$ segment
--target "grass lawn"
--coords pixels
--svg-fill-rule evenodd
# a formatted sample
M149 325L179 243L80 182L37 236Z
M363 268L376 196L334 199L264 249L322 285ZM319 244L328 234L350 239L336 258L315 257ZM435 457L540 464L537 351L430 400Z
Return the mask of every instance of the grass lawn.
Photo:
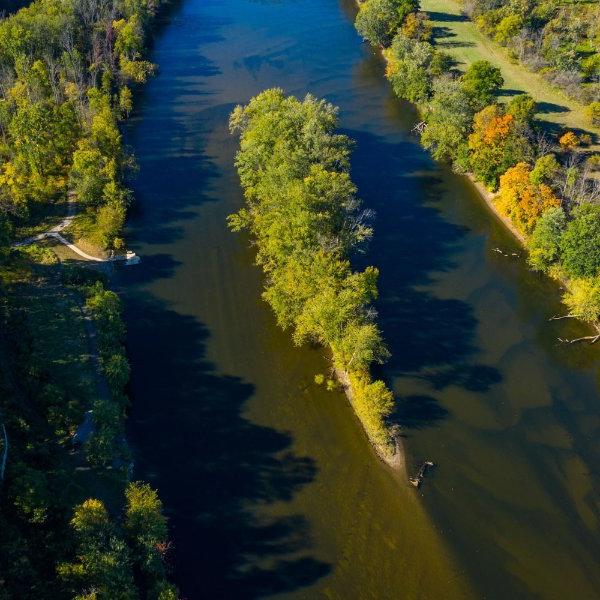
M528 93L540 104L539 119L548 123L550 129L568 128L578 131L585 131L595 134L595 150L599 150L598 129L592 128L585 113L585 106L567 97L562 91L548 83L543 77L528 70L523 66L510 61L504 48L494 43L476 28L473 22L461 14L459 4L453 0L421 0L421 10L426 11L433 23L436 45L452 56L462 71L469 64L477 60L486 60L500 68L505 81L500 100L507 99L522 91Z

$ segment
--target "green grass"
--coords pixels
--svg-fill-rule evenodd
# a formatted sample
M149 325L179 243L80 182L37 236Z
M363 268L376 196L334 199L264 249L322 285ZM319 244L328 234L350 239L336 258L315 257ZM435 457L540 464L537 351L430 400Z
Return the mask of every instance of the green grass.
M452 56L457 63L458 68L463 70L471 63L477 60L486 60L500 68L505 81L500 100L507 100L516 93L523 92L529 93L542 107L537 116L540 120L549 124L552 129L563 128L589 132L596 135L596 149L600 148L598 141L599 130L592 128L585 112L585 106L568 97L559 89L549 83L540 75L527 70L523 65L512 62L509 58L505 49L493 42L477 29L473 22L461 16L461 6L453 0L422 0L421 9L429 13L434 26L435 40L437 46Z

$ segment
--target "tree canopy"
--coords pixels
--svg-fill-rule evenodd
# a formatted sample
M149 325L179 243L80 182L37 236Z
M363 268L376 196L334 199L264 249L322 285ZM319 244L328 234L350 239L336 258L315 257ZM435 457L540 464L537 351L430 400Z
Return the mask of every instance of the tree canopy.
M235 107L230 119L231 131L240 134L240 148L236 156L236 164L246 199L246 206L228 219L232 230L248 229L256 241L257 259L267 277L263 296L273 309L280 325L291 332L295 343L318 343L330 349L335 367L350 374L354 407L371 439L386 452L390 452L390 438L385 419L391 410L391 394L382 382L371 382L369 368L372 363L382 361L388 356L370 304L377 296L377 268L368 267L361 271L353 270L348 258L352 252L360 249L373 233L369 225L369 212L362 209L349 174L350 139L335 132L338 111L331 104L308 95L302 101L271 88L252 98L248 105Z

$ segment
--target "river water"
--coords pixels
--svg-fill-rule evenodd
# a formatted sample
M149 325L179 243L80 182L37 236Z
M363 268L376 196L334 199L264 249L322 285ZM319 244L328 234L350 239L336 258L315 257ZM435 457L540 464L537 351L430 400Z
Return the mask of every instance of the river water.
M132 362L130 435L139 475L158 488L172 527L174 578L186 598L600 598L600 545L598 535L599 420L595 347L557 345L555 337L585 334L581 324L546 319L561 310L556 287L527 271L520 256L505 257L493 250L520 253L465 180L430 161L410 132L416 117L411 107L394 99L384 78L382 61L357 37L352 25L354 7L345 0L184 0L172 9L157 36L152 58L161 68L145 88L125 135L140 165L128 239L143 263L120 272L116 279L125 299L129 350ZM381 267L379 319L393 356L382 372L398 395L397 420L403 424L410 470L427 457L438 465L419 492L378 462L341 393L328 393L313 383L314 375L328 368L322 350L293 347L260 298L261 278L246 237L228 232L224 219L243 202L233 164L236 141L227 132L227 119L234 105L273 85L300 96L310 92L340 106L340 128L358 142L353 157L353 177L366 206L378 211L369 255L356 258Z

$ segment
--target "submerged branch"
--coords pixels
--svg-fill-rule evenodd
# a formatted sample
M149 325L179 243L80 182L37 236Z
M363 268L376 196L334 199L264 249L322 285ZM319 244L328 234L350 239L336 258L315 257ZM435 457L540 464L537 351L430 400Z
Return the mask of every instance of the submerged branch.
M594 335L579 337L581 338L569 339L557 338L559 342L568 344L572 344L583 341L590 340L590 344L594 344L599 338L600 340L600 333Z

